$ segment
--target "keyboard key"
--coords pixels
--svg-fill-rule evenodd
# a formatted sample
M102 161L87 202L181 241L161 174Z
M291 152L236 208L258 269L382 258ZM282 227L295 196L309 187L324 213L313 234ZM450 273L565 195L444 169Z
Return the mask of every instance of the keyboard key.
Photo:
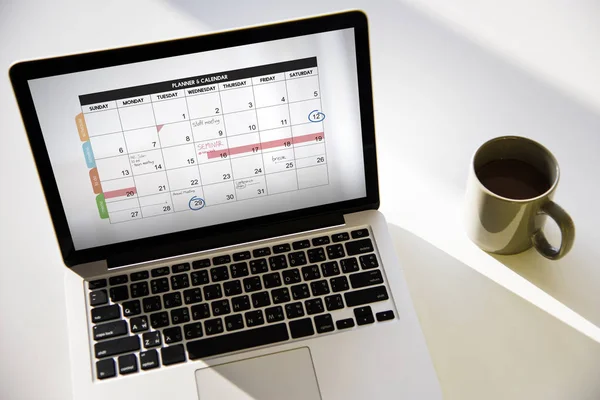
M226 296L230 296L237 295L243 293L242 285L241 284L240 280L233 280L235 281L231 281L223 283L223 286L225 293Z
M313 294L313 296L320 296L331 293L330 292L329 285L328 286L327 280L321 280L319 281L311 282L310 287L311 285L311 290Z
M169 282L167 278L158 278L160 279L155 279L150 281L152 294L157 294L167 292L169 291Z
M175 274L189 271L190 269L190 264L188 263L180 263L172 266L172 273Z
M383 283L383 278L380 270L373 270L369 271L352 274L350 276L350 281L352 288L356 289Z
M340 244L334 244L336 245L331 245L326 247L327 254L329 259L335 259L345 257L344 247Z
M191 307L192 317L193 320L198 320L205 319L210 317L210 311L208 303L205 303L201 304L195 305Z
M337 294L333 295L327 296L323 299L325 299L325 304L328 311L331 311L344 308L344 304L341 295Z
M328 236L323 236L321 237L313 238L312 241L313 246L320 246L325 245L330 243L330 240Z
M375 302L387 300L389 297L386 289L384 285L375 287L348 292L344 293L345 300L348 307L352 307Z
M392 310L388 310L386 311L378 312L376 315L377 322L378 321L385 321L394 319L394 314Z
M265 288L267 289L282 286L281 279L279 272L272 272L274 273L270 273L263 275L263 283Z
M181 293L179 292L171 292L173 293L168 293L163 295L163 299L164 307L168 309L168 308L172 308L181 306L182 304L182 300Z
M195 339L203 336L202 324L199 322L195 322L197 323L193 323L185 325L184 326L184 336L186 340Z
M269 293L265 291L261 292L251 294L252 303L254 307L254 308L258 308L268 306L271 304L270 299Z
M234 312L245 311L251 309L249 296L245 295L244 295L242 296L235 297L231 299L232 307Z
M371 307L369 306L365 306L363 307L359 307L354 309L354 314L358 325L364 325L374 323L374 319Z
M286 244L281 244L273 246L273 253L278 254L290 251L291 249L291 248L289 244L285 243Z
M321 299L317 298L315 299L310 299L305 301L305 306L307 315L311 315L316 314L324 312L324 307Z
M119 336L127 334L127 323L122 320L95 325L93 328L93 334L94 340L98 340L110 338Z
M217 318L215 319L207 320L204 322L206 335L213 335L224 332L223 331L223 325L222 320L221 318Z
M283 278L284 283L287 285L301 282L301 278L300 273L297 269L289 269L291 270L286 270L282 272Z
M230 279L229 278L229 272L227 267L226 266L222 266L220 267L212 268L210 271L212 282L219 282Z
M184 307L176 309L170 311L172 324L175 324L186 323L190 321L190 317L188 308L187 307Z
M248 327L252 327L265 324L264 323L264 319L263 315L262 310L256 310L252 311L249 311L244 314L246 322L246 326Z
M314 335L314 330L311 318L307 318L289 322L289 325L292 338L299 338Z
M139 317L134 317L130 319L130 327L131 333L136 333L148 330L149 328L148 319L147 321L147 316L141 316Z
M173 290L185 289L186 288L190 286L190 284L188 274L177 274L179 275L175 275L171 276L171 286Z
M274 304L279 304L287 302L291 301L290 300L290 296L288 288L284 287L285 288L276 289L271 291L271 294L273 301Z
M140 314L141 312L141 305L139 300L131 300L133 301L129 301L122 303L123 313L124 316L128 317Z
M163 365L167 366L172 365L178 363L185 362L186 358L185 354L185 350L182 344L177 344L179 345L175 345L161 348L161 356Z
M301 240L299 241L293 242L292 245L293 249L296 250L304 249L310 247L310 243L309 240Z
M225 324L227 331L233 331L238 330L243 328L244 326L243 318L241 314L234 314L236 315L232 315L225 317Z
M91 312L92 323L96 323L110 320L120 318L121 314L120 313L120 309L118 305L112 305L108 306L93 308Z
M364 228L364 229L355 230L351 232L351 236L353 239L357 239L367 237L369 236L369 232L368 229Z
M346 319L338 320L336 323L337 330L338 329L346 329L351 328L355 326L355 323L353 319L352 318L348 318Z
M109 278L109 282L111 286L118 285L120 285L128 282L128 278L127 275L117 275L119 276L114 276Z
M147 332L143 334L142 338L144 346L144 348L150 348L160 346L162 342L161 339L160 332L158 331L155 331L151 332Z
M119 373L122 375L133 373L138 371L137 360L136 356L133 354L129 354L118 357Z
M263 259L259 259L250 261L250 270L252 274L256 274L263 273L268 271L268 267L266 259L262 258Z
M169 268L167 267L160 267L151 270L151 276L154 277L159 277L168 275L170 272Z
M353 258L344 259L340 261L341 267L343 272L345 273L349 273L359 271L359 267L358 262L356 258L352 257Z
M116 376L115 364L114 359L111 358L102 360L96 362L96 374L99 379L104 379Z
M337 261L332 261L330 262L322 263L321 266L322 273L324 277L328 277L338 275L340 274L340 270Z
M265 310L265 314L267 322L270 323L276 322L284 320L284 316L283 309L281 306L276 306L274 307L266 308Z
M332 290L335 293L343 291L350 289L349 288L348 280L346 276L341 276L339 277L331 278L330 282Z
M266 247L264 248L262 248L254 249L252 252L253 257L257 258L271 255L271 251L270 248Z
M358 240L345 243L346 251L349 256L373 252L374 250L371 240L372 239L367 238Z
M307 264L306 255L304 251L299 251L297 252L293 252L288 254L289 265L293 267L295 267Z
M164 327L169 325L169 316L167 312L163 311L163 312L154 313L149 315L152 328L156 329Z
M222 297L222 292L220 284L214 284L212 285L208 285L203 288L204 292L204 297L206 301L211 300L218 299Z
M108 301L107 291L103 289L101 290L97 290L89 293L90 305L93 306L102 305L107 303Z
M291 287L292 295L295 301L296 300L302 299L310 297L310 295L309 288L307 284L303 283L304 284L295 285Z
M236 261L247 260L251 258L251 255L249 251L244 251L242 252L234 253L233 256L233 260Z
M221 300L213 301L211 304L212 311L214 316L225 315L230 313L231 312L229 302L227 299L225 299Z
M89 281L88 284L88 288L91 290L107 287L107 280L105 279L99 279L97 280Z
M122 301L129 299L129 296L128 287L125 285L122 286L110 287L110 297L113 302L117 302Z
M170 344L182 341L182 332L180 326L176 326L174 327L167 328L163 330L164 342L166 344Z
M96 358L107 357L116 355L124 353L132 352L140 349L140 342L139 338L136 334L135 336L131 336L105 341L100 342L94 345L95 354Z
M335 330L332 318L330 314L324 314L326 315L322 315L316 316L314 317L314 321L317 333L323 333L330 332Z
M259 346L286 341L289 339L288 331L285 323L269 325L259 328L232 333L212 338L202 339L188 342L186 346L189 354L189 358L193 360L236 351L248 349Z
M159 367L158 352L155 350L148 350L140 353L140 365L142 370L148 370Z
M348 233L344 232L340 233L334 234L332 236L332 241L335 243L344 241L349 240L350 237L349 237Z
M243 281L244 290L247 292L252 292L257 291L262 289L262 286L260 277L248 277L250 278L245 278Z
M231 277L234 278L239 278L244 277L249 275L248 264L245 262L239 262L241 263L232 264L230 265Z
M285 305L286 314L288 319L291 319L301 317L305 315L303 307L301 302L294 302L296 303L292 303Z
M362 267L362 269L369 269L376 268L380 265L379 264L375 255L376 254L367 254L369 255L364 255L359 257L360 263Z
M213 257L212 261L214 266L230 263L231 261L231 257L228 255L223 255L221 256Z
M201 290L200 288L194 288L183 291L183 295L185 304L193 304L198 303L202 301L202 297Z
M149 278L149 272L147 271L139 271L130 274L130 279L132 282L137 281L144 280Z
M210 259L203 259L199 260L196 260L192 262L192 266L194 270L204 268L210 267L211 266L211 262Z
M316 265L311 265L304 267L301 269L303 278L305 281L315 280L313 279L319 279L321 276L319 271L319 267Z
M191 276L192 286L196 286L208 284L210 282L209 277L208 271L204 270L200 270L202 271L196 271L191 273Z
M146 282L141 282L137 283L134 283L130 285L130 289L131 297L133 298L137 298L146 296L149 294L149 290L148 283Z
M145 297L142 301L143 305L143 310L147 313L161 310L162 308L160 297L161 296L154 296L146 298Z
M319 247L319 248L307 250L308 257L310 262L313 263L321 262L326 260L325 250L321 247Z
M281 255L277 256L273 256L269 258L269 262L271 270L276 271L274 270L279 270L287 268L287 263L286 259L284 255Z

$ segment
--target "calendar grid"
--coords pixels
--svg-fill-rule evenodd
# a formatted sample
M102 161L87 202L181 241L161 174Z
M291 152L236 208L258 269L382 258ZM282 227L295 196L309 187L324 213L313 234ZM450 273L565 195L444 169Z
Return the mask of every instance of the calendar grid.
M199 210L228 203L292 192L329 184L326 141L317 59L313 57L188 78L84 95L79 96L83 112L77 117L84 120L90 135L84 152L88 164L95 193L101 192L96 200L101 218L107 218L114 223L178 212ZM115 151L118 145L127 150L125 154ZM112 123L115 114L119 124Z

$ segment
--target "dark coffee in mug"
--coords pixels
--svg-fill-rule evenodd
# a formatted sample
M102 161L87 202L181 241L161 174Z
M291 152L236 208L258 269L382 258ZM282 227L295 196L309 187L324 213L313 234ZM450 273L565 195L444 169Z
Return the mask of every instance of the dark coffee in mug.
M498 159L484 164L475 171L478 179L489 190L497 195L507 198L518 200L531 199L539 196L547 192L551 188L551 183L550 179L537 169L528 163L517 159Z

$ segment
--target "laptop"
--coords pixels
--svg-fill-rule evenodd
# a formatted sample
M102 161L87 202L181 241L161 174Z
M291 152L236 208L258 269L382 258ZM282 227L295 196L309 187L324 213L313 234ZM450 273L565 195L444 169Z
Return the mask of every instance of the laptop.
M351 11L170 41L16 63L9 72L64 262L70 270L65 279L73 398L79 399L366 399L440 399L441 392L384 218L380 213L367 18L361 11Z

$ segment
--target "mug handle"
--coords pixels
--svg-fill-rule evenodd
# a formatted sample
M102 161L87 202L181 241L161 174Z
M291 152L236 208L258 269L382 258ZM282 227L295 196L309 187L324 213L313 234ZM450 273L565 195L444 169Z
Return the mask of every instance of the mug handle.
M537 215L545 214L551 217L557 224L561 232L561 243L558 249L550 244L544 234L542 229L537 230L532 237L532 241L534 246L539 253L550 260L557 260L561 258L569 252L573 245L575 237L575 229L574 222L562 207L550 200L542 206Z

